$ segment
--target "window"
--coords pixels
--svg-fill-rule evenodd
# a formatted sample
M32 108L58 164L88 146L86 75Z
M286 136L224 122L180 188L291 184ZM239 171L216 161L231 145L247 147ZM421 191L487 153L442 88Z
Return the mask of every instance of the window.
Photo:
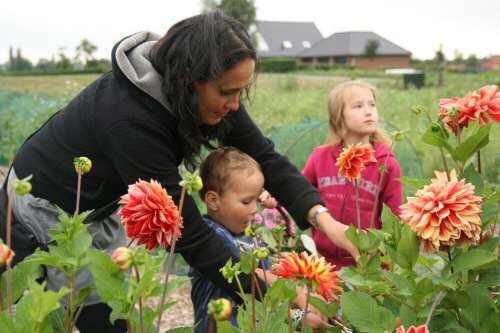
M327 64L329 63L330 58L328 57L318 57L317 59L318 63Z
M291 41L285 40L282 43L282 47L283 49L287 49L292 48L293 45Z
M336 56L338 57L334 57L334 63L337 64L347 64L347 57L345 56Z
M305 57L301 59L302 61L302 63L311 63L313 62L313 58L311 57Z

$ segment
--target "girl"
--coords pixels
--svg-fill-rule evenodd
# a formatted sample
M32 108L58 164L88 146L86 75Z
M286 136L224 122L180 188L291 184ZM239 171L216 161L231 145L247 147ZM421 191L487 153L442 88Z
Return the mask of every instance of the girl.
M381 228L381 215L383 203L389 206L395 214L399 214L399 207L402 202L402 186L399 180L401 173L399 164L390 149L390 141L378 126L378 113L376 105L376 96L374 87L362 81L350 81L341 84L330 92L328 104L329 118L329 137L326 144L316 148L310 156L303 170L303 174L318 190L332 216L337 220L347 225L352 224L356 225L356 190L354 184L338 174L338 168L335 164L343 148L352 144L362 143L371 145L375 153L376 162L368 163L362 173L358 185L361 228L365 229L369 227L373 218L373 227ZM312 229L312 236L319 252L339 268L348 265L354 264L354 259L345 251L337 247L319 229Z

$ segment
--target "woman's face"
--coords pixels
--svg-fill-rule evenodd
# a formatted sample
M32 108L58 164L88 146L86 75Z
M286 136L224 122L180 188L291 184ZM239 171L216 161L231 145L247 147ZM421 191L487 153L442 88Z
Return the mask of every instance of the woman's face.
M247 58L238 63L224 73L220 79L209 81L203 81L195 83L195 88L198 95L199 105L199 113L202 123L209 125L215 125L220 122L225 115L229 112L238 110L239 106L241 93L250 83L254 74L255 62L252 58Z

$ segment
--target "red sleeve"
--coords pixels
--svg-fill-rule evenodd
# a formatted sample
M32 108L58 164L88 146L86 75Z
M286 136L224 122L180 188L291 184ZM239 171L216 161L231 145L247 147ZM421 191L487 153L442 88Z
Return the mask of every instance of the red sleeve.
M302 171L303 176L313 185L317 188L317 178L315 166L316 157L315 159L316 154L313 152L308 158Z

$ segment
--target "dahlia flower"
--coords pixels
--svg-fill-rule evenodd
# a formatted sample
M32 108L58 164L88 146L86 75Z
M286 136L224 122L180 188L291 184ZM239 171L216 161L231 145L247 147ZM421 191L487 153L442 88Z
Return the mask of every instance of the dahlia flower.
M428 252L437 252L441 246L451 246L464 243L476 244L480 241L481 227L481 198L474 194L474 186L464 180L458 180L455 170L452 170L448 179L445 172L435 171L436 178L432 179L430 185L426 185L423 189L418 190L415 197L409 197L406 204L401 205L401 219L411 227L421 239L421 243Z
M395 333L429 333L429 331L426 325L421 325L417 327L413 326L411 326L407 329L409 330L405 330L404 326L400 326L397 328Z
M346 177L350 181L358 180L361 176L361 173L364 169L366 164L370 162L375 162L374 152L372 148L369 144L359 144L350 145L343 149L339 157L337 158L336 165L339 169L339 175Z
M138 240L138 244L144 244L150 250L159 246L170 246L171 241L177 239L181 236L182 218L172 198L160 184L152 179L150 182L140 180L134 184L129 186L128 193L122 196L119 203L122 205L119 214L121 217L121 222L125 229L129 238Z
M487 85L476 91L466 94L463 98L455 97L440 100L439 105L439 115L443 121L456 135L464 128L468 127L471 121L477 121L481 125L488 124L490 120L500 123L500 92L497 85Z
M337 273L333 270L334 266L327 262L323 257L319 258L315 255L308 255L305 251L300 254L293 252L292 253L279 259L278 263L273 266L272 273L278 276L295 281L300 281L304 282L312 287L312 291L317 293L327 300L331 298L338 299L337 294L336 296L334 291L341 292L342 288L338 284L341 282Z
M5 265L11 262L15 254L6 244L2 243L0 243L0 267Z

